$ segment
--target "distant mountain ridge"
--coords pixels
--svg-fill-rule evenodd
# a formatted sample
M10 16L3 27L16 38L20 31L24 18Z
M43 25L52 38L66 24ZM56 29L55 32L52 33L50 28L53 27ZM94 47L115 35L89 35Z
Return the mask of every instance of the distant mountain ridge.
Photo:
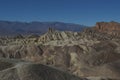
M38 21L34 22L19 22L5 21L0 21L0 35L9 35L24 34L42 34L46 32L47 32L47 31L49 27L54 28L61 31L80 31L87 27L87 26L75 24L70 23L56 22L36 22Z

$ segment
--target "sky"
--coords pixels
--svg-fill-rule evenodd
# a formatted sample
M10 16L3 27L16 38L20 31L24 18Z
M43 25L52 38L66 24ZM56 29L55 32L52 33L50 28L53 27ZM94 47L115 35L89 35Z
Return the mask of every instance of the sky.
M0 20L11 21L15 21L30 22L34 21L47 22L60 22L73 23L85 25L90 26L92 26L96 24L96 22L105 21L115 21L120 22L120 0L0 0Z

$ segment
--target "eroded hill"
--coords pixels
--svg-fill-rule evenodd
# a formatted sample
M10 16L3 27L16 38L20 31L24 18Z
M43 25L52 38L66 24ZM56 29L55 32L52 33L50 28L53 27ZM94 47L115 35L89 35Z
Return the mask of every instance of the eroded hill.
M101 78L103 77L107 79L107 78L112 79L120 79L120 53L120 39L119 32L120 32L118 28L119 28L119 23L114 23L109 22L111 23L99 23L99 27L97 23L95 27L86 29L82 32L62 31L58 31L50 28L47 33L44 34L40 36L33 36L35 35L23 37L19 36L15 38L7 38L5 37L0 39L0 45L1 43L0 50L0 57L9 58L13 58L20 59L28 61L31 61L36 63L40 63L46 65L52 66L64 71L68 72L80 77L87 77L89 80L89 78L93 80L100 80L96 78ZM109 25L111 29L106 29L109 28ZM110 25L113 24L115 25Z

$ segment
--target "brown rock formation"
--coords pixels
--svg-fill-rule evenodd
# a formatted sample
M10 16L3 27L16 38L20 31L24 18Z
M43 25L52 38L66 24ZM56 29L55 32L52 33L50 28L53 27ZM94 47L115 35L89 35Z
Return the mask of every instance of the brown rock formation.
M100 32L109 34L115 36L120 36L120 23L114 22L100 22L96 23L96 25L94 29Z
M113 32L118 31L120 31L120 23L114 22L100 22L96 23L96 25L95 29L96 29L102 32L108 32L106 31L110 32L115 31Z
M95 27L85 29L83 33L84 33L84 35L88 36L88 35L92 37L93 38L95 38L99 40L109 40L116 39L120 39L120 23L114 22L97 22Z

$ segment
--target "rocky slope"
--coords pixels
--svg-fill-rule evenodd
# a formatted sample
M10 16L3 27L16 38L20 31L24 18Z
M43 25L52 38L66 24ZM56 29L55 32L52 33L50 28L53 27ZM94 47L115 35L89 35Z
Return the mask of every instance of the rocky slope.
M99 29L97 25L95 26L97 27L89 28L87 29L82 32L62 31L58 31L51 28L49 28L48 32L40 36L35 37L37 36L27 37L21 36L15 38L11 38L5 37L0 39L0 57L8 58L12 58L21 59L27 61L31 61L36 63L40 63L46 65L52 66L64 71L68 72L80 77L87 77L88 79L95 80L100 80L100 78L105 78L102 80L109 80L120 79L120 54L120 39L119 35L114 35L109 33L110 31L114 34L114 30L108 29L106 32L106 29ZM105 26L104 25L104 24L100 24L99 27ZM119 34L119 29L117 29L117 34ZM109 23L105 23L107 24L111 24L111 22ZM117 27L113 25L112 27Z
M81 77L81 78L68 73L64 72L52 67L40 64L30 62L26 61L19 60L13 59L7 59L1 58L0 61L0 80L120 80L118 79L114 79L103 77L89 77L85 78Z
M84 78L81 78L74 76L70 74L68 74L59 70L55 69L56 68L51 68L51 67L40 64L37 64L23 61L13 60L0 59L0 80L88 80Z
M120 73L119 69L120 65L119 66L120 60L120 44L119 46L118 42L112 42L105 41L103 42L96 43L92 45L89 45L85 44L62 46L41 45L43 46L37 45L32 45L34 44L23 46L19 46L15 45L11 46L3 46L0 48L1 56L2 57L9 58L13 58L26 60L33 61L38 63L42 63L42 64L54 66L64 71L66 71L74 74L78 76L88 77L92 76L97 77L101 76L106 77L119 78Z

